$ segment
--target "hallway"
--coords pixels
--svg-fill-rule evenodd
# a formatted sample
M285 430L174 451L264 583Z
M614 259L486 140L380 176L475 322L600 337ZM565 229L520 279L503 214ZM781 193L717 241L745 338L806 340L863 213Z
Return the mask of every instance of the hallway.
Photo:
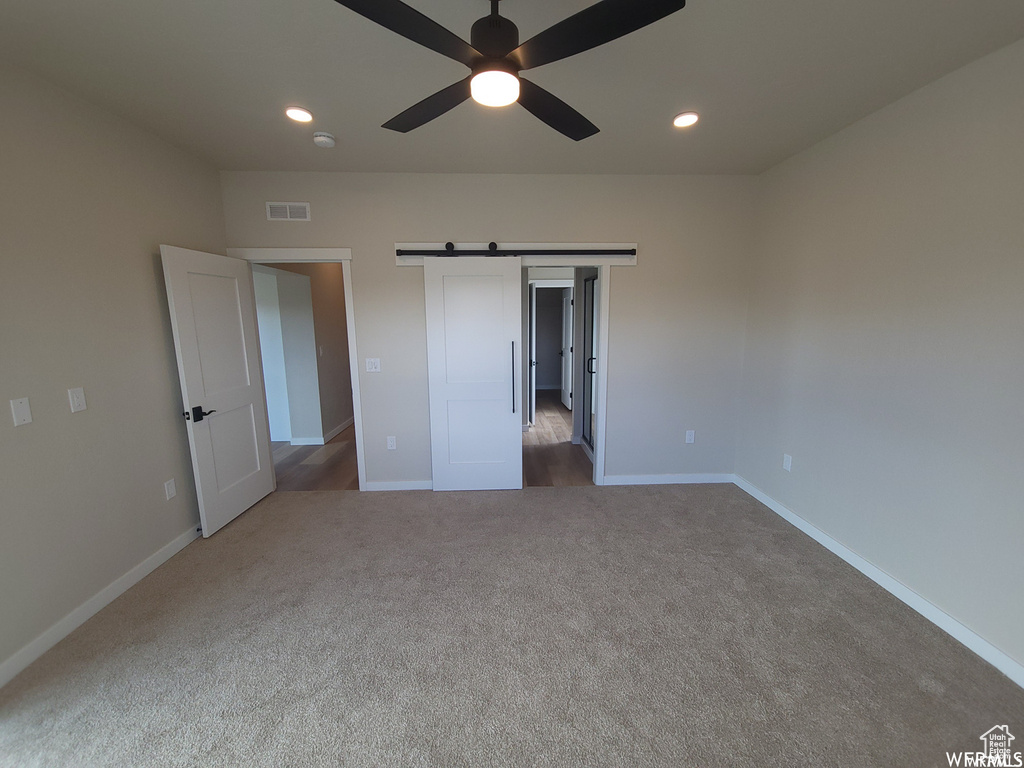
M271 444L273 461L277 478L277 491L359 490L354 427L349 426L324 446L293 446L286 442L275 442Z
M529 431L523 434L523 447L524 487L551 486L580 486L593 485L593 466L581 446L572 444L572 412L563 406L558 390L538 390L536 396L536 421Z

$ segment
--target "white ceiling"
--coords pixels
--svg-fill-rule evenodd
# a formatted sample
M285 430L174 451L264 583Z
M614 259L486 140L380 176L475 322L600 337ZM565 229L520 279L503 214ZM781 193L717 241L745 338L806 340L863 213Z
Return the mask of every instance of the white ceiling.
M758 173L936 78L1024 36L1024 2L1016 0L697 0L669 18L597 49L531 71L530 78L580 111L602 130L578 144L551 130L517 105L493 110L469 102L407 135L384 130L381 124L417 101L468 74L461 65L389 32L330 0L4 0L0 5L0 54L227 170L292 170L527 173ZM519 25L522 41L590 4L592 0L503 0L500 11ZM407 0L410 4L467 40L472 22L488 13L488 0ZM684 109L700 111L702 122L686 132L671 128L671 117ZM303 104L316 116L312 126L295 124L283 117L284 107ZM312 130L328 130L339 139L335 150L318 149L311 141Z

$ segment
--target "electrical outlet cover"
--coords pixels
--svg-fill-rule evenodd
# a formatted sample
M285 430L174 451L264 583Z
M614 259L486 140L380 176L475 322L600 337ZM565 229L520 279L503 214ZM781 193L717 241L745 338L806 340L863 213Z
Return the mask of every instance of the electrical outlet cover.
M28 398L10 399L10 403L14 425L19 426L32 422L32 417Z
M71 411L73 413L86 410L87 406L83 388L79 387L77 388L67 389L68 393Z

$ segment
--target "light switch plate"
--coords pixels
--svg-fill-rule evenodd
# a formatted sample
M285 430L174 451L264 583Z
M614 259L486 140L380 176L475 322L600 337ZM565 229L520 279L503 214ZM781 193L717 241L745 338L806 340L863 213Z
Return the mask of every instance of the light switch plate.
M788 472L791 472L792 462L792 457L788 454L784 454L783 463L783 469Z
M386 440L387 450L397 450L397 442L395 436L387 436Z
M71 410L72 413L86 410L87 407L83 387L68 389L68 393Z
M173 478L165 482L164 486L165 490L165 496L168 501L176 495L175 481Z
M32 417L28 398L19 398L10 400L10 405L15 426L20 426L32 422Z
M693 444L695 441L695 430L687 430L685 436L685 442L688 444Z
M381 362L379 358L366 358L366 372L381 372Z

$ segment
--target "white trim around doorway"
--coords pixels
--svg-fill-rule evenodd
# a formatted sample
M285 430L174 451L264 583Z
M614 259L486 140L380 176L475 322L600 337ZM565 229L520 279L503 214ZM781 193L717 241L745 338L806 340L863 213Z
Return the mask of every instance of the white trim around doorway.
M358 357L356 342L355 319L351 268L352 250L348 248L227 248L227 255L253 263L277 263L298 262L302 263L341 262L343 275L349 355L357 461L358 482L360 491L368 490L366 474L359 380Z

